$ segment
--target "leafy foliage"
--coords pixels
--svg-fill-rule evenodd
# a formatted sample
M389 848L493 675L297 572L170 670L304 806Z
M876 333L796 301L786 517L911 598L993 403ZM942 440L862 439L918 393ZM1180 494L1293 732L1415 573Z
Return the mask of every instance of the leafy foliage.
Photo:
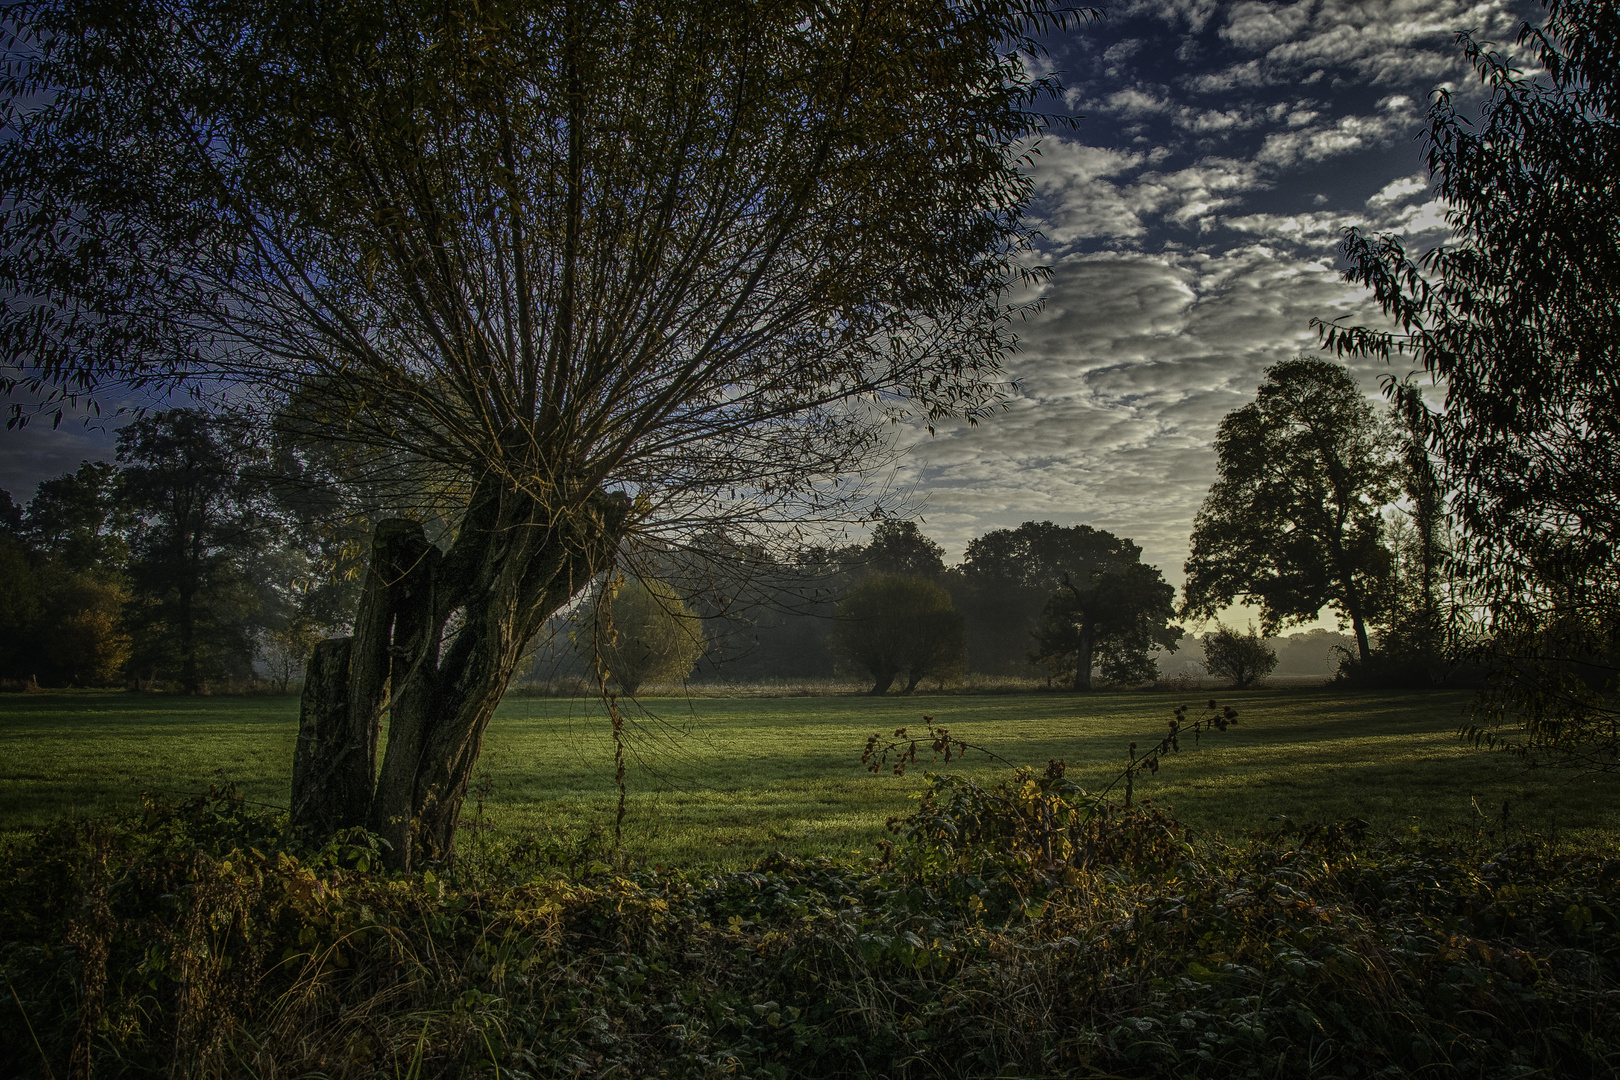
M593 655L599 655L608 673L626 695L633 695L644 683L685 680L705 649L705 638L701 624L671 585L653 578L632 578L608 584L585 613L584 647Z
M1254 402L1225 416L1215 438L1219 475L1194 521L1182 616L1207 619L1239 597L1259 603L1263 631L1272 636L1283 626L1313 620L1325 605L1333 604L1352 625L1362 660L1370 656L1368 630L1388 572L1388 554L1381 542L1383 507L1395 498L1397 473L1392 436L1345 369L1327 361L1302 357L1269 367Z
M923 534L915 521L884 520L875 526L870 541L858 552L859 563L870 573L888 575L918 575L937 581L945 572L943 548Z
M1395 324L1394 330L1323 325L1325 343L1343 352L1393 359L1409 355L1444 385L1444 409L1416 415L1440 464L1464 533L1458 556L1490 635L1496 676L1469 732L1477 742L1614 769L1620 762L1612 693L1620 631L1615 614L1620 462L1616 449L1620 332L1620 203L1612 184L1620 139L1620 15L1611 3L1553 0L1543 26L1524 25L1518 40L1540 64L1527 74L1487 44L1461 34L1458 40L1488 91L1478 119L1460 115L1451 93L1437 93L1429 114L1427 160L1453 234L1447 244L1415 259L1398 237L1346 232L1347 278L1367 287ZM1521 727L1521 735L1502 735L1502 724Z
M46 830L0 853L0 969L16 997L0 1015L0 1070L10 1074L323 1074L339 1078L444 1074L846 1077L855 1059L872 1075L969 1077L996 1073L1237 1078L1252 1075L1603 1076L1617 1065L1620 882L1611 864L1491 830L1450 840L1370 840L1356 824L1291 826L1232 845L1190 834L1163 808L1092 812L1051 770L982 789L940 776L900 827L892 857L844 862L773 857L743 872L614 869L596 846L528 840L467 847L452 876L383 874L372 839L355 833L315 849L287 843L274 816L224 794Z
M1235 689L1244 689L1271 672L1278 665L1278 656L1253 627L1244 634L1218 623L1216 629L1202 638L1204 653L1204 666L1211 675L1232 680Z
M884 694L902 672L906 674L905 692L912 691L925 678L947 679L964 673L966 660L962 616L954 608L949 594L939 585L918 575L889 575L868 578L854 586L835 609L835 625L828 639L830 648L873 675L872 695Z
M1073 575L1065 571L1059 590L1048 598L1035 633L1036 650L1031 661L1072 669L1074 689L1090 689L1093 666L1109 682L1132 685L1157 679L1159 671L1151 652L1156 648L1175 651L1183 630L1170 622L1175 616L1174 587L1164 582L1158 568L1139 563L1140 547L1102 532L1115 546L1094 563L1082 564Z

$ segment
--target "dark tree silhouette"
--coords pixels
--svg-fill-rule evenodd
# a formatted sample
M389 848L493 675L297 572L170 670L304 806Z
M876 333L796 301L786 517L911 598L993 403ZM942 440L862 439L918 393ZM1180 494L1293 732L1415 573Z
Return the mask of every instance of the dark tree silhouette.
M1604 2L1553 2L1543 26L1524 25L1518 40L1540 64L1526 73L1488 45L1459 34L1459 43L1489 92L1479 118L1460 115L1449 92L1435 94L1427 132L1429 170L1453 231L1445 246L1413 258L1399 238L1348 231L1343 247L1350 280L1369 287L1396 328L1321 325L1325 343L1343 352L1394 360L1410 358L1444 382L1445 408L1420 416L1463 534L1456 567L1468 578L1497 669L1492 691L1480 699L1475 738L1490 744L1501 723L1523 724L1526 738L1508 740L1520 751L1547 751L1604 768L1620 768L1620 727L1609 688L1620 668L1620 450L1620 202L1614 180L1620 160L1620 9Z
M1338 607L1353 628L1361 661L1370 659L1367 623L1375 617L1390 561L1381 540L1383 507L1395 498L1397 474L1392 436L1345 368L1315 358L1299 358L1271 366L1254 402L1224 417L1217 434L1218 477L1194 521L1182 617L1209 618L1239 597L1259 603L1264 633L1274 635L1282 626L1310 621L1328 604Z
M1100 564L1121 557L1127 550L1139 550L1109 533L1083 525L1063 527L1047 522L1025 522L1016 528L994 530L968 543L958 579L951 584L962 595L958 603L967 618L970 658L975 671L1028 672L1030 637L1038 631L1046 604L1062 586L1065 576L1081 575Z
M1072 661L1074 673L1072 685L1076 691L1090 691L1094 667L1110 682L1133 684L1153 680L1159 672L1151 653L1155 648L1175 651L1183 630L1170 622L1175 616L1175 588L1164 582L1159 569L1140 563L1140 547L1101 531L1097 535L1113 541L1111 548L1065 572L1059 587L1048 600L1036 636L1035 662Z
M965 665L962 616L954 608L949 594L937 584L919 575L887 575L870 577L855 586L834 610L835 626L828 643L836 651L867 670L875 680L870 695L879 696L887 692L901 672L908 677L904 692L910 693L925 678L960 674Z
M920 575L936 581L945 571L943 548L922 533L916 522L887 520L875 525L870 542L860 550L857 561L868 572L878 574Z

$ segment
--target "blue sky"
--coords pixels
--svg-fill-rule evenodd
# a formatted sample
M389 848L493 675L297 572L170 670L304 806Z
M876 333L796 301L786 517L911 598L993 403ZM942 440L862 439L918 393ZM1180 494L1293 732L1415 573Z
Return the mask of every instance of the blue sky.
M976 427L944 425L932 439L918 431L898 479L924 517L924 528L956 559L972 537L1031 519L1090 524L1131 538L1178 584L1193 516L1214 476L1213 436L1221 416L1251 399L1266 365L1316 347L1311 318L1374 319L1366 299L1339 279L1334 249L1346 225L1402 232L1422 245L1443 238L1441 208L1429 200L1418 141L1430 92L1441 84L1468 91L1473 85L1452 37L1459 28L1510 43L1522 17L1515 5L1427 0L1384 2L1218 3L1171 0L1110 6L1105 18L1052 42L1049 62L1068 87L1066 107L1084 117L1076 128L1047 135L1034 168L1043 259L1053 267L1043 313L1022 328L1023 348L1009 366L1020 387L1004 413ZM55 432L39 421L22 431L0 433L0 484L23 502L39 479L73 469L82 458L111 456L112 427L69 419ZM1383 369L1356 368L1370 393Z

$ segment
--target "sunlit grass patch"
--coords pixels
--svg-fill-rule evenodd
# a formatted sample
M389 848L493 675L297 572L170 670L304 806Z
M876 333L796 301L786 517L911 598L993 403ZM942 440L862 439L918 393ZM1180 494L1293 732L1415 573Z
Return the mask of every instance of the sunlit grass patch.
M1173 707L1205 695L1150 693L1029 693L995 695L661 697L626 704L630 757L623 841L628 855L651 862L741 865L778 848L806 856L873 848L887 817L906 810L922 774L869 776L859 765L860 751L870 733L918 726L925 713L956 735L1018 763L1042 768L1051 757L1067 760L1072 778L1095 790L1115 777L1132 739L1145 746L1160 737ZM1137 788L1193 825L1235 838L1284 818L1298 821L1364 818L1379 832L1468 828L1499 819L1505 802L1511 823L1599 845L1620 833L1612 780L1555 770L1525 770L1516 760L1471 751L1454 737L1468 696L1456 693L1357 693L1328 689L1209 692L1240 712L1238 725L1166 759L1164 769ZM112 693L10 695L0 699L0 829L15 830L131 802L143 791L183 794L221 783L237 783L251 801L284 805L298 712L295 699L169 697ZM527 697L506 701L487 732L475 790L483 793L483 822L497 830L579 838L612 827L618 798L612 782L612 743L602 706L595 700ZM987 757L972 755L948 768L988 780L1005 769ZM466 806L469 821L478 815L476 795Z

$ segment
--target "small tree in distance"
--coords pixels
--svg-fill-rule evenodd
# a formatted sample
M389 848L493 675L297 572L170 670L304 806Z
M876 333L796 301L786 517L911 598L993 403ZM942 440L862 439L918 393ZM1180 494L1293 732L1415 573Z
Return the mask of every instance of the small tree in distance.
M907 675L906 693L912 692L924 677L946 678L961 673L966 667L963 620L944 588L919 575L884 575L867 579L851 590L836 610L837 626L829 636L829 647L870 672L875 682L869 693L877 697L887 692L902 671Z
M623 693L633 696L645 683L683 680L689 675L706 648L706 640L698 620L671 586L655 578L632 579L605 590L588 609L586 647L596 652Z
M1251 625L1246 635L1217 622L1215 631L1204 636L1205 668L1213 676L1230 679L1235 689L1245 689L1272 671L1278 664L1277 654Z

